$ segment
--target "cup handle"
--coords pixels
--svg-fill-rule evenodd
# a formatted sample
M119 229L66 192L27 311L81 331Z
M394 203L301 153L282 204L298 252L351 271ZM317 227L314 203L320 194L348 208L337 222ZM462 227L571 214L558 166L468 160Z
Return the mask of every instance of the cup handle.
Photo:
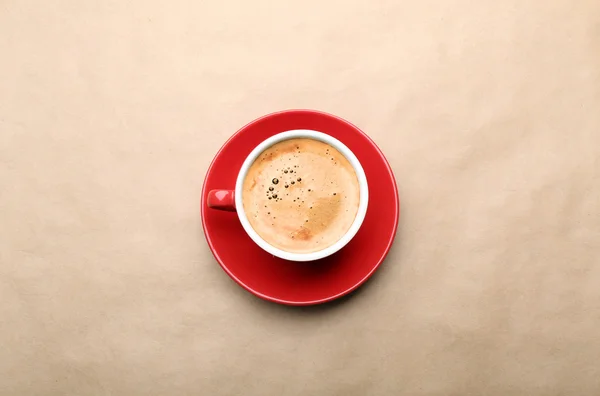
M226 211L235 212L236 210L235 206L234 191L232 190L211 190L208 194L207 204L209 208Z

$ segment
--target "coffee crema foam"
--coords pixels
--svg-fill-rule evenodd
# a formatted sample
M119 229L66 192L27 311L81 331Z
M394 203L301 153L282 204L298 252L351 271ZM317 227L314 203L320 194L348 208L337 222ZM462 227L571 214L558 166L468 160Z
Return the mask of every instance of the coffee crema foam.
M322 250L338 242L350 228L357 214L360 198L360 192L358 178L351 164L337 149L326 143L308 138L294 138L277 143L262 152L250 167L243 184L242 199L244 210L253 229L270 245L290 253L309 253Z

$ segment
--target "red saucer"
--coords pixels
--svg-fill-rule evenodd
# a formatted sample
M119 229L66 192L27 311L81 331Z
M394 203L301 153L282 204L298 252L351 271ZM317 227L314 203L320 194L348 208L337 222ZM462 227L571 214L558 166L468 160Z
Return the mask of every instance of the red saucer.
M202 223L207 241L216 259L228 275L246 290L266 300L289 305L309 305L327 302L348 294L365 282L377 269L391 248L396 232L399 214L399 203L396 183L391 169L383 154L371 139L356 127L342 119L326 113L309 110L288 110L267 115L244 126L228 140L217 154L209 168L202 191L201 206ZM326 133L340 140L354 152L364 168L369 184L369 206L363 225L351 242L339 252L324 259L312 262L290 262L272 256L257 246L244 231L235 213L209 209L206 202L209 191L215 189L234 189L237 174L244 160L255 146L272 135L293 129L308 129Z

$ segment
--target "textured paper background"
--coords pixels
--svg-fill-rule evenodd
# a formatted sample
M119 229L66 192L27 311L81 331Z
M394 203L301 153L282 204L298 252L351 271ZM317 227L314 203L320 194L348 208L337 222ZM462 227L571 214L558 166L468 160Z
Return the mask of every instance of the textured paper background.
M182 1L68 1L0 0L0 395L9 395L532 395L599 395L600 385L600 4L597 0L501 1L325 1ZM260 301L234 284L214 261L202 235L198 207L201 184L210 161L223 142L243 124L266 113L287 108L317 108L349 119L373 137L389 158L398 180L403 210L394 250L377 275L354 295L338 304L308 309L291 309Z

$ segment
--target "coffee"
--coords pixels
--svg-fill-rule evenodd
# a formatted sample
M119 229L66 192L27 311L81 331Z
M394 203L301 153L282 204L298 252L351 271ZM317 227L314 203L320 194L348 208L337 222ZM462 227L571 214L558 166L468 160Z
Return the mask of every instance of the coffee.
M355 219L359 205L360 193L358 178L350 162L336 149L327 143L307 138L295 138L277 143L262 152L250 167L243 183L242 201L245 213L253 229L269 244L284 251L292 253L307 253L319 251L333 245L345 235Z

